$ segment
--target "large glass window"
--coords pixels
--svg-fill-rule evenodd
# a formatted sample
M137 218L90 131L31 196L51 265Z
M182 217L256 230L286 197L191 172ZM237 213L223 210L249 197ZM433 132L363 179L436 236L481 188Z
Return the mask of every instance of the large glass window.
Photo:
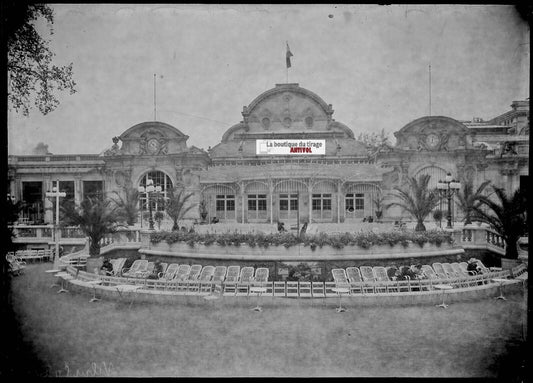
M296 219L299 206L298 194L279 194L279 204L280 212L279 219Z
M235 195L231 194L217 194L216 197L216 217L219 219L235 219Z
M326 194L312 194L312 204L313 218L331 218L332 214L331 210L332 204L332 198L330 192Z
M266 194L248 194L248 219L267 219L267 198Z
M349 193L345 195L345 199L346 217L349 218L358 217L362 217L364 214L365 201L365 197L364 193Z
M88 198L103 198L104 191L103 182L104 181L83 181L83 199Z
M59 192L63 192L67 193L65 197L60 200L63 202L71 202L73 203L75 199L75 190L74 181L59 181ZM55 187L55 182L54 185Z
M22 212L22 218L27 221L36 222L40 222L44 219L43 198L43 185L41 181L37 181L35 182L22 182L22 199L25 203Z
M153 171L145 174L141 179L138 186L142 186L146 188L147 182L150 178L153 182L154 187L159 186L161 187L161 192L156 194L157 193L152 193L149 198L153 210L158 211L164 211L165 207L165 202L168 198L168 194L170 189L172 189L173 185L170 179L170 177L163 172L159 171ZM149 210L147 203L147 197L146 193L141 193L139 197L140 199L140 206L143 211Z

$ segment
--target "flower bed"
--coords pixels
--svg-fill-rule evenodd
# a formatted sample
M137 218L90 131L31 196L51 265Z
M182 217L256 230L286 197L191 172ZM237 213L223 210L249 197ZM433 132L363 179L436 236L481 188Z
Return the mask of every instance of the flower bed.
M339 235L329 235L322 233L315 235L306 235L301 238L289 233L264 234L260 233L246 234L239 233L209 234L202 234L191 232L174 231L170 232L163 231L150 233L150 243L155 244L165 242L170 245L176 243L187 243L191 248L198 244L208 246L215 244L222 246L232 246L239 247L244 244L250 247L268 248L272 246L283 246L287 248L299 245L307 246L314 251L317 247L330 246L336 249L341 249L347 246L357 246L363 249L368 249L374 246L391 246L400 245L406 248L411 244L418 244L421 248L426 244L432 244L438 246L444 243L453 245L454 241L450 233L441 231L411 232L396 231L385 233L346 233Z

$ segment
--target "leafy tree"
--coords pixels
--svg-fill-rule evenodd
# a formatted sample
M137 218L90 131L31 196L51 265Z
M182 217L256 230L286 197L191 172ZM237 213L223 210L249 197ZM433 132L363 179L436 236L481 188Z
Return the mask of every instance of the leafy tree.
M409 188L396 187L394 188L395 194L392 195L400 200L386 204L386 208L397 206L408 212L412 217L416 219L417 223L414 231L425 231L426 229L423 223L425 219L437 205L440 200L437 190L430 190L428 186L430 175L421 175L418 179L415 177L408 177Z
M118 226L118 216L117 207L113 205L112 201L107 199L93 198L90 197L83 200L78 208L73 202L63 204L61 208L64 218L63 224L77 226L82 230L89 239L89 255L96 256L100 254L100 242L106 234L114 233Z
M526 194L518 188L511 196L508 196L504 189L492 186L494 193L491 197L483 196L479 198L479 205L474 206L473 210L480 221L488 224L492 227L502 236L506 243L506 258L515 259L518 257L517 246L518 239L523 235L526 225L526 217L527 201ZM486 211L483 207L489 208Z
M165 204L165 209L168 215L169 215L173 222L172 230L179 230L179 222L185 215L185 214L196 206L195 204L190 204L189 206L185 206L187 202L193 195L193 193L186 194L184 189L178 188L168 189L168 199Z
M7 64L9 83L8 99L12 108L26 116L28 115L32 103L45 115L53 110L60 104L55 95L56 91L67 91L71 94L76 93L72 70L73 64L58 66L54 65L52 61L55 54L49 48L50 41L42 38L35 28L35 23L39 18L44 18L52 35L53 33L54 14L52 9L46 4L28 4L23 1L19 2L9 1L5 7L7 18L7 47L8 59Z
M125 222L128 226L132 226L136 223L139 210L138 204L139 202L139 192L135 188L131 188L123 187L123 194L116 191L113 192L114 195L111 200L113 201L117 208L117 212L118 218L121 222Z
M484 195L483 192L486 187L490 184L490 180L483 182L474 192L473 182L471 180L462 182L462 188L457 195L458 205L465 215L464 220L466 225L471 224L472 215L475 207L480 205L480 198Z

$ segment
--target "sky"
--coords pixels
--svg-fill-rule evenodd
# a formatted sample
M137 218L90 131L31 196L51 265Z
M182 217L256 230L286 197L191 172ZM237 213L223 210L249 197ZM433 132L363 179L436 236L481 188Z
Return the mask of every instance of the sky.
M55 65L66 65L72 62L77 93L57 93L61 106L44 117L35 107L27 117L8 109L8 154L29 154L42 141L53 154L97 154L112 146L112 139L138 123L154 120L154 73L156 78L156 119L174 126L189 137L188 145L206 149L219 143L225 131L242 120L242 109L262 93L287 80L285 57L287 41L293 54L288 80L315 93L334 108L333 118L351 128L355 134L385 131L392 134L411 121L429 114L429 64L431 68L431 115L442 115L461 120L470 120L474 117L489 119L510 110L511 101L529 98L529 27L512 6L496 5L300 5L205 5L51 4L55 14L52 36L43 19L37 25L55 53Z

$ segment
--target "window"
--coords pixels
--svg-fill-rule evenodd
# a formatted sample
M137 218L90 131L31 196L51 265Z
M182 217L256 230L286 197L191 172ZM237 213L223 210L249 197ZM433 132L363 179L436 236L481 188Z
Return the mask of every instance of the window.
M266 219L267 215L266 213L267 209L267 201L266 194L250 194L247 196L248 200L248 219Z
M296 219L298 210L299 207L298 194L280 194L279 197L280 215L279 219Z
M104 190L103 185L103 181L83 181L83 198L103 198L103 194Z
M154 187L159 186L161 187L161 192L157 196L154 192L150 196L150 200L152 208L156 211L164 211L165 207L165 202L168 198L168 190L172 189L173 185L170 179L170 177L163 172L159 171L153 171L145 174L141 179L138 186L142 186L146 188L147 182L150 178L153 182ZM141 193L140 198L141 210L148 210L149 208L147 205L147 197L146 193Z
M235 219L235 195L231 195L229 194L225 195L217 194L216 197L216 210L217 218L222 219Z
M41 181L36 182L22 182L22 199L25 203L21 213L22 217L34 222L40 222L44 218L43 199L43 185Z
M331 208L332 208L332 199L330 192L326 194L312 194L312 202L313 218L331 218L332 216Z
M74 181L59 181L59 191L61 192L65 192L67 196L63 198L62 201L74 202L75 198L75 192ZM55 187L55 182L54 185Z
M345 197L346 218L361 217L364 215L365 201L364 193L348 193Z

